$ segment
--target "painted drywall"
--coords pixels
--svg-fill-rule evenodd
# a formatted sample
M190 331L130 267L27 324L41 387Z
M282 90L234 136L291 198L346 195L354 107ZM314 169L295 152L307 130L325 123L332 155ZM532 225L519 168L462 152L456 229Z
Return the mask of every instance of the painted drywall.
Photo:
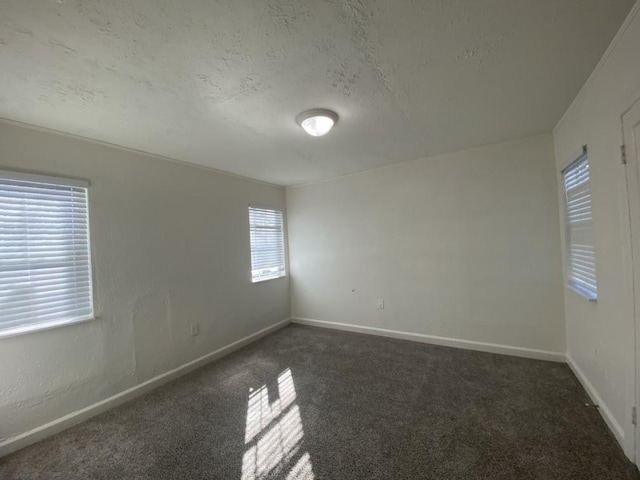
M638 59L640 40L640 16L637 4L601 63L554 131L558 178L560 183L560 170L574 159L584 144L588 146L591 171L598 291L598 303L591 303L571 290L565 289L567 340L568 353L598 394L604 405L600 408L610 412L614 421L613 429L630 454L633 438L630 411L633 396L634 330L629 284L626 274L624 253L628 245L628 219L624 219L625 210L624 168L621 161L620 146L623 142L621 116L640 95L640 63Z
M287 188L287 205L291 259L292 317L311 319L560 353L565 351L559 221L552 137L547 135L424 159L308 185ZM384 309L377 309L377 299L384 299Z
M0 340L0 442L102 400L290 317L288 277L252 285L250 278L248 203L285 207L285 193L281 188L51 133L0 123L0 168L88 179L91 183L89 191L92 252L97 320L79 324ZM199 323L200 335L190 337L190 324Z

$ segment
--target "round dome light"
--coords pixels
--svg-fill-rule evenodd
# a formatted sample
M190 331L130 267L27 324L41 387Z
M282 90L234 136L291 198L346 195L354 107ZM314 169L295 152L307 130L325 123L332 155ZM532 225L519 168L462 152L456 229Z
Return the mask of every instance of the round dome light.
M328 133L334 126L338 119L338 115L332 111L324 109L312 109L304 112L297 116L297 123L310 135L316 137L322 136Z

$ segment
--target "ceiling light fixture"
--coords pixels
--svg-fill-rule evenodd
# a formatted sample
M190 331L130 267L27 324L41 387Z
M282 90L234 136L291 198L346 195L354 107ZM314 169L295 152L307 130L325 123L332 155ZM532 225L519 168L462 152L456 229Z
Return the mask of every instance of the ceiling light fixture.
M322 136L328 133L333 127L338 120L338 115L333 111L325 109L313 109L304 112L297 116L297 123L310 135L316 137Z

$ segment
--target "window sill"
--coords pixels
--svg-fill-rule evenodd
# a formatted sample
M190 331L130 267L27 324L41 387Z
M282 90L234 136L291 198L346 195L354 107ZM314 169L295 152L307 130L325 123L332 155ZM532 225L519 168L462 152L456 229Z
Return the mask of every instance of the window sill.
M94 316L90 316L71 320L67 319L17 326L4 328L0 328L0 339L5 338L33 333L81 323L89 322L98 319Z
M286 274L275 277L268 277L263 279L253 280L252 278L251 282L252 284L256 284L261 283L272 280L278 280L276 279L286 278L287 276Z
M581 296L582 298L586 299L590 302L595 303L597 303L597 296L593 295L592 293L574 286L572 285L566 285L566 288Z

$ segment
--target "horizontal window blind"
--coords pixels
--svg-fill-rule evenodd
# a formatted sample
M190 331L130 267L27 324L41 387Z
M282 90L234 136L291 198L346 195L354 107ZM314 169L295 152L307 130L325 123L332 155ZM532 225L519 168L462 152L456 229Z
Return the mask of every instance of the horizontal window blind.
M256 282L285 276L285 258L284 245L283 214L280 210L249 206L250 231L252 282Z
M0 332L13 331L36 325L51 325L87 319L93 317L93 311L87 189L81 182L73 181L61 184L62 180L0 172Z
M590 177L589 160L586 152L569 166L563 173L566 204L568 278L570 285L591 299L597 299L596 265L595 260L595 246L593 228L592 205L590 187Z

